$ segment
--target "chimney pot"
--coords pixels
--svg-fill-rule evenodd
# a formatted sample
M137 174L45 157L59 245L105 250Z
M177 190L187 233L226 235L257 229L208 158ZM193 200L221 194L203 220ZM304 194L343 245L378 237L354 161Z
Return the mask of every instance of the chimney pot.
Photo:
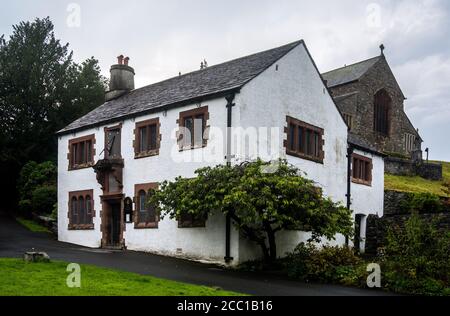
M134 79L135 73L133 68L128 65L130 57L123 58L125 56L121 55L116 58L118 58L118 64L112 65L110 71L111 75L109 85L109 90L110 91L106 92L105 99L106 101L110 101L119 97L135 89L134 83Z

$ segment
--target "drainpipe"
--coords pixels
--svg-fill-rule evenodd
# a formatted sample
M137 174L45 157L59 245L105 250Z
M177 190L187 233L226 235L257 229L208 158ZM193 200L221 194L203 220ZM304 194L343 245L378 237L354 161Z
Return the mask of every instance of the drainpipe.
M352 174L351 169L352 161L352 157L354 150L353 146L350 143L347 150L347 192L346 196L347 200L346 206L349 211L351 207L351 182ZM345 240L346 246L349 246L349 238L347 235Z
M226 156L226 160L227 166L231 166L232 161L231 148L232 142L231 138L232 134L231 132L232 122L232 108L236 105L233 103L235 96L234 92L226 97L227 103L226 108L227 106L227 133ZM226 253L224 259L226 263L230 263L234 259L231 255L231 218L230 214L226 214L226 230L225 243Z

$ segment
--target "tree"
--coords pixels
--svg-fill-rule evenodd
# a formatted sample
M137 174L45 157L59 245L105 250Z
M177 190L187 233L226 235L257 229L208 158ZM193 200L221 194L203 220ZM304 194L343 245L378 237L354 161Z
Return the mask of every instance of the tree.
M57 178L57 169L55 164L50 161L44 162L39 164L33 161L31 161L24 166L21 171L17 183L17 188L19 195L19 211L21 216L30 217L32 212L40 214L48 214L52 211L53 207L57 200L57 190L56 186Z
M31 22L21 22L13 27L12 35L7 39L3 36L0 37L0 142L1 149L0 160L0 172L6 180L6 193L8 197L7 202L15 193L15 181L22 166L30 160L40 162L48 160L56 161L57 143L55 133L66 125L100 105L103 101L106 81L101 75L97 60L91 58L79 65L73 61L71 52L68 44L63 44L55 37L53 24L49 18L35 20Z
M270 262L277 258L276 245L276 233L285 229L296 229L312 232L311 240L318 241L322 236L332 240L338 232L349 237L352 233L352 225L351 212L341 205L324 196L321 189L316 186L314 182L301 175L298 169L290 165L285 161L280 161L278 167L271 171L270 165L260 160L233 166L219 166L200 169L196 171L197 178L187 179L179 177L172 182L165 181L151 196L149 203L153 205L159 205L161 216L169 216L174 219L178 219L181 214L187 213L199 218L204 217L213 212L221 212L230 216L235 227L241 231L245 237L259 245L266 261Z

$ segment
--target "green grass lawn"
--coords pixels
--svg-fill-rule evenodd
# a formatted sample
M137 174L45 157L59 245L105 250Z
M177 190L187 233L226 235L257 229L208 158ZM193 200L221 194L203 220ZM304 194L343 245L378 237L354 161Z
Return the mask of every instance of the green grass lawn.
M68 263L61 262L39 263L27 263L19 259L0 259L0 296L234 296L240 294L202 286L193 285L146 276L87 265L81 265L81 288L69 288L66 284L66 280L70 273L66 271Z
M46 227L42 226L35 222L31 220L29 220L22 218L16 218L17 221L22 225L29 230L33 232L44 233L50 233L50 232Z
M450 162L437 162L443 164L443 181L433 181L424 179L420 177L397 176L393 175L385 174L385 190L393 190L405 192L428 193L432 193L441 196L449 196L445 193L443 184L446 182L450 182Z

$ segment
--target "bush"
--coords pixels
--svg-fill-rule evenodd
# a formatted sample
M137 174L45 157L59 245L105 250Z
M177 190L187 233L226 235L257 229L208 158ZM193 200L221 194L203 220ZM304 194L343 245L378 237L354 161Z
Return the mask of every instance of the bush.
M414 214L406 223L404 228L397 227L389 229L385 249L385 257L382 266L384 277L385 286L390 289L399 292L411 294L434 295L441 295L448 293L450 285L450 232L442 232L435 228L436 224L426 222L420 218L417 214Z
M31 207L32 209L32 204L30 200L26 199L27 200L21 200L18 205L19 217L21 217L29 219L31 218L31 212L32 214Z
M45 214L47 215L52 213L54 206L55 202L57 199L57 191L56 186L52 185L44 185L46 186L41 186L35 189L32 194L31 205L32 203L32 210L36 213L40 215Z
M403 213L410 214L415 212L422 213L438 213L442 212L443 208L443 203L440 198L440 197L434 194L428 193L408 193L408 199L401 201L400 206Z
M19 204L19 208L20 216L30 218L33 211L39 214L48 214L52 212L54 204L55 204L57 199L56 188L56 178L57 172L55 164L52 162L46 162L39 164L35 162L28 162L22 169L18 180Z
M348 284L352 284L359 283L360 278L357 274L361 269L359 268L363 262L359 257L354 254L353 250L346 247L335 247L325 246L320 249L316 248L313 244L307 244L301 243L292 253L288 255L285 261L285 265L289 276L293 277L305 282L325 282L340 283L344 280Z

